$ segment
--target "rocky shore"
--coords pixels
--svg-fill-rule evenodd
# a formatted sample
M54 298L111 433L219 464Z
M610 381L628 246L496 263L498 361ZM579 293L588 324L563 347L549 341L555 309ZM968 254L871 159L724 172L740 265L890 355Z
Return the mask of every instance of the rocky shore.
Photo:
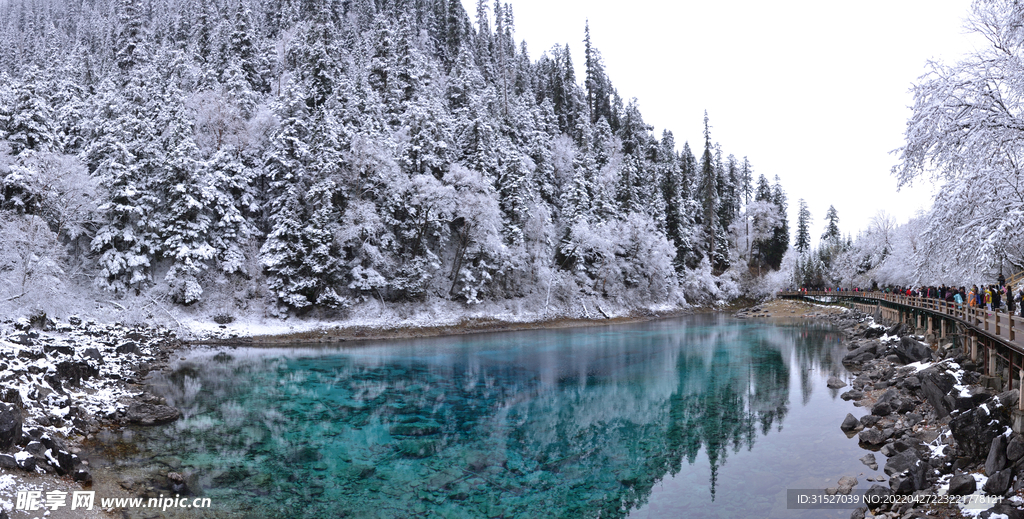
M848 415L839 428L852 438L855 434L861 446L870 452L860 460L870 468L877 469L876 453L885 456L884 477L868 478L866 493L897 504L856 508L850 518L930 518L939 517L1024 518L1024 437L1011 429L1011 414L1018 404L1019 393L1016 389L999 393L977 384L982 380L980 366L973 364L949 338L940 340L919 335L907 325L882 326L873 317L854 310L840 311L808 306L803 316L830 322L847 336L849 350L842 361L851 376L846 380L832 376L828 387L845 389L840 396L865 410L863 416ZM984 497L988 504L963 505L934 502L939 495ZM854 476L845 476L837 487L825 490L830 493L850 493L859 483ZM767 316L771 313L759 305L742 312L745 317Z
M162 369L181 343L170 331L156 328L99 323L74 317L60 322L40 316L31 320L6 321L0 327L0 484L6 491L0 494L0 518L24 516L25 512L14 510L13 498L16 491L85 488L91 488L92 478L89 461L83 458L83 447L95 440L98 434L130 424L153 425L175 421L181 414L157 397L146 393L142 381L150 371ZM80 511L68 517L83 517Z

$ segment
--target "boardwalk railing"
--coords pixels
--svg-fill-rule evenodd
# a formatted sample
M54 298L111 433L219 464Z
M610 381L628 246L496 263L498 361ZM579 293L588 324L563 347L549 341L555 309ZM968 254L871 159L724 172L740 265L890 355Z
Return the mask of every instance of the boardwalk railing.
M1004 382L1011 388L1018 372L1024 377L1024 334L1019 339L1016 332L1024 327L1024 317L964 304L959 305L938 299L877 292L845 291L785 291L778 294L782 298L799 298L843 300L855 303L862 309L865 303L874 304L885 320L910 324L916 331L937 343L959 328L960 332L956 334L964 351L976 362L982 359L986 375L998 378L997 386Z

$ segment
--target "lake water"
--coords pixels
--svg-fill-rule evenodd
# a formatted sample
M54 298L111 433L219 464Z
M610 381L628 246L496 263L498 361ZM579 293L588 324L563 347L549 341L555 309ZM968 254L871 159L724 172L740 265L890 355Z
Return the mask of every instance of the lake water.
M856 475L865 489L865 477L876 474L857 460L866 453L838 429L846 413L866 414L824 386L829 374L846 375L839 361L845 351L839 332L814 324L782 326L713 314L629 325L499 333L373 343L333 348L195 350L174 364L174 374L156 381L159 390L185 417L170 426L134 429L105 437L123 455L114 470L125 474L181 472L215 506L191 517L602 517L670 518L687 517L848 517L851 510L786 510L786 489L831 487L844 475ZM153 511L129 510L132 517L151 517Z

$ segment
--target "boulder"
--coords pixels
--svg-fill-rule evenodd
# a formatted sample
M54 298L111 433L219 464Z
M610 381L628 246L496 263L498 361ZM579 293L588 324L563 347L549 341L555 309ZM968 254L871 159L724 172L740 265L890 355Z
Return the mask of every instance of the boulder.
M72 346L60 344L48 344L43 346L43 351L48 354L60 354L69 356L74 354L74 350Z
M1005 407L1001 406L993 408L985 405L958 414L952 418L949 423L950 429L961 453L966 456L978 460L986 459L991 449L993 440L1004 432L1010 423L1009 412Z
M1015 462L1022 457L1024 457L1024 437L1018 434L1013 436L1013 437L1008 443L1006 449L1006 457L1009 463Z
M1011 470L1002 470L991 475L983 486L983 490L987 493L993 495L1004 495L1009 490L1013 475Z
M126 418L129 422L144 425L160 425L173 422L180 418L181 414L179 410L171 406L141 403L134 403L128 409L126 413Z
M20 441L22 434L23 419L21 413L15 406L5 403L0 403L0 451L8 451L12 446Z
M843 432L849 433L854 431L861 427L859 420L850 413L849 412L840 427Z
M887 416L898 407L898 402L899 394L896 389L889 388L882 396L880 396L872 408L871 414L878 416Z
M895 412L902 414L906 414L912 411L916 408L917 403L912 400L906 399L902 399L895 402Z
M878 470L878 465L876 460L874 454L870 453L859 459L859 460L872 470Z
M115 351L118 355L127 354L138 354L138 348L135 342L128 341L118 346Z
M1005 436L1001 434L992 439L989 452L985 462L985 474L990 476L1006 468L1007 464L1007 458L1006 454L1007 444L1007 440Z
M1001 502L982 512L977 516L983 519L1024 519L1024 513L1011 503Z
M885 334L886 328L879 326L872 326L865 330L863 337L866 339L875 339L880 337Z
M951 478L949 485L948 495L966 495L973 494L977 489L977 483L972 474L959 472Z
M82 484L87 487L91 485L93 480L91 475L89 471L82 469L80 469L74 472L73 477L74 481L78 482Z
M826 386L831 389L838 389L847 386L847 383L843 381L835 375L831 375L827 381Z
M14 469L18 468L18 464L14 456L7 454L0 454L0 469Z
M24 333L16 333L7 337L7 341L20 345L27 346L31 346L35 343L28 334Z
M874 484L865 492L864 499L865 503L872 509L876 509L885 504L888 497L892 495L890 488L878 484Z
M13 404L18 407L23 407L23 401L20 392L15 388L7 387L9 388L0 388L0 401Z
M66 475L73 474L75 467L78 465L79 461L78 457L63 450L56 450L55 452L51 451L56 461L55 469L59 475Z
M859 442L871 446L878 446L884 443L887 438L891 435L891 431L888 437L884 432L877 429L872 428L870 429L865 429L859 433Z
M92 359L103 365L103 359L102 355L98 349L94 347L90 347L85 349L82 353L82 357Z
M954 404L954 408L963 411L977 407L978 405L987 401L993 396L993 392L988 388L977 386L972 386L965 395L959 393L948 395L953 398Z
M902 323L898 323L886 330L885 334L891 337L900 336L904 335L906 332L906 327Z
M915 449L907 449L888 459L883 470L885 474L892 476L902 473L917 465L920 460L920 457Z
M854 400L861 400L866 396L864 392L855 390L851 390L845 392L840 395L840 398L847 401Z
M933 357L933 353L928 345L920 342L909 336L903 336L899 344L894 348L894 352L904 364L919 362L926 362L931 361Z
M926 460L918 460L908 471L908 479L910 479L913 485L913 491L923 490L929 487L929 483L927 478L930 466ZM906 452L912 451L914 449L908 449Z
M881 417L888 416L892 411L892 409L889 402L877 402L871 409L871 414L877 416Z
M889 479L889 484L893 494L904 495L914 492L915 486L913 477L909 475L903 475L901 476L895 476Z
M957 380L946 370L946 366L942 365L936 365L920 371L917 375L921 383L921 387L918 391L918 396L927 401L933 407L940 418L947 417L952 409L949 405L945 398L952 389Z
M874 427L881 419L879 416L870 414L861 418L860 422L863 427L868 428Z
M837 493L841 495L849 495L853 488L859 483L855 476L842 476L838 482L838 488Z
M25 471L30 472L35 472L36 466L36 458L26 452L23 451L16 454L15 457L18 467Z
M870 343L849 352L841 361L845 364L859 364L875 358L877 355L878 344Z
M83 361L63 361L56 365L57 377L69 385L78 386L82 380L98 376L98 369Z

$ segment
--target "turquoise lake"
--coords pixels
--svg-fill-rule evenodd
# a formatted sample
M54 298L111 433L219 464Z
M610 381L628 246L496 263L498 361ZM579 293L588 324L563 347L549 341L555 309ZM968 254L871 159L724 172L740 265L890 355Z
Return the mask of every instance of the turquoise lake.
M838 429L846 413L867 414L824 386L830 373L848 377L839 361L846 350L840 333L822 325L777 325L716 315L699 315L669 320L626 325L482 334L317 348L197 350L180 355L170 376L155 379L155 391L185 413L175 425L136 429L105 439L112 445L129 441L138 454L120 457L114 471L161 474L174 470L187 476L189 485L214 503L201 517L453 517L677 518L682 517L849 517L850 510L786 510L786 489L828 488L844 475L858 476L860 490L870 485L864 478L877 474L857 460L866 453Z

